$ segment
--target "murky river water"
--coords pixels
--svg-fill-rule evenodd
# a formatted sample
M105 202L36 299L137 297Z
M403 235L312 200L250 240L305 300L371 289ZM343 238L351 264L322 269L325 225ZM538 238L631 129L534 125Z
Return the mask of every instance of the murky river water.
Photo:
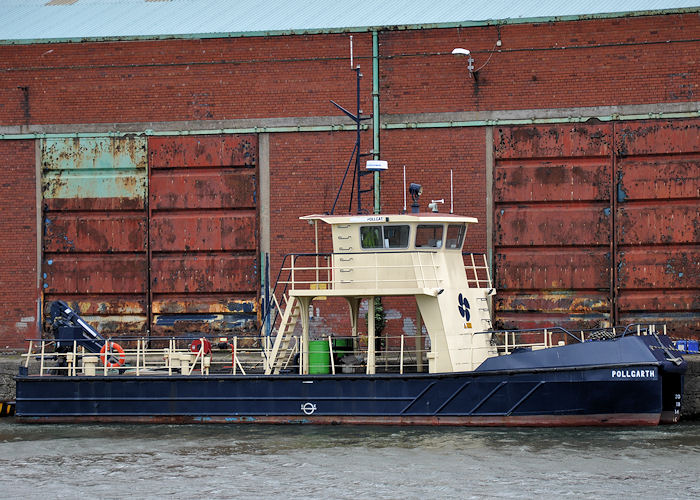
M457 429L374 427L239 426L19 425L11 419L1 419L0 430L0 497L5 498L254 498L416 498L612 498L700 498L700 422L657 428L505 429L473 428Z

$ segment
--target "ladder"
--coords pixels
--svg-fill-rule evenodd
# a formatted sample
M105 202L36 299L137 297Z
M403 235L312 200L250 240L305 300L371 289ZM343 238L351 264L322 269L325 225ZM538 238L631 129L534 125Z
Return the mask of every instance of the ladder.
M289 298L285 295L286 306L282 315L281 321L275 339L274 344L269 356L265 371L265 375L274 374L279 374L281 369L287 364L290 351L290 346L296 324L300 318L300 302L294 298Z
M478 309L486 314L484 318L484 314L480 314L482 323L485 323L485 328L488 330L493 327L491 317L491 312L488 306L488 297L479 297L477 300L485 302L486 307L481 307Z

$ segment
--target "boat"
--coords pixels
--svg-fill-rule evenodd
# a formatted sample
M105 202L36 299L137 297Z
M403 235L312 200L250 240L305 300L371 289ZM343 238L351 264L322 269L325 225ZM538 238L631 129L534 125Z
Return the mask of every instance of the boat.
M485 254L462 253L471 226L478 222L474 217L430 212L366 215L312 215L301 217L300 224L329 225L334 252L286 255L275 287L266 287L266 311L259 334L251 336L103 337L65 302L51 304L52 339L31 339L17 379L16 420L25 423L70 422L380 424L401 425L502 426L572 426L653 425L679 422L686 364L661 325L633 325L576 332L559 327L536 330L496 330L492 323L494 288ZM401 297L416 304L415 331L393 336L378 334L374 321L363 321L376 316L378 298ZM315 300L334 300L347 305L348 326L334 335L312 329Z

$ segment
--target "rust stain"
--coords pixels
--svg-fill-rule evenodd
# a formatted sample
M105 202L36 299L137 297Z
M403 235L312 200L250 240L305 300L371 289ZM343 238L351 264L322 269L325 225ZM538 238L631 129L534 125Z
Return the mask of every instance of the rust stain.
M174 138L170 137L154 138L149 139L149 160L152 168L180 168L203 167L247 167L254 166L257 162L257 135L253 134L246 135L214 136L193 136Z

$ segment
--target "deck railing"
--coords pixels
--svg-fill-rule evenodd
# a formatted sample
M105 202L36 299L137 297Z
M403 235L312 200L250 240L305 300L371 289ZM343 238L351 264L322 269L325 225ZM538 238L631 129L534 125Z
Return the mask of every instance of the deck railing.
M240 375L263 374L265 367L264 350L259 337L236 336L232 337L154 337L149 338L119 337L107 341L119 343L118 348L112 344L102 353L88 353L75 342L67 350L64 340L58 353L56 340L33 339L25 356L25 370L39 376L89 376L112 375L136 376L157 375L196 375L223 374ZM569 344L623 337L627 335L656 335L660 329L666 334L665 326L635 324L624 328L591 329L573 332L560 328L535 330L482 332L476 335L491 335L489 345L453 350L457 360L470 361L483 358L484 350L504 355L520 350L539 350ZM427 371L426 355L430 350L428 337L409 335L385 336L375 338L375 352L374 369L376 373L413 373ZM328 360L324 363L309 363L317 373L339 374L344 373L366 373L368 361L367 336L361 335L356 337L338 336L324 336L316 339L328 344ZM292 345L285 357L282 373L299 373L304 359L309 353L301 350L300 337L293 337ZM345 345L338 347L339 338Z
M404 251L398 252L384 251L382 252L356 252L308 254L290 254L289 259L285 259L279 274L278 284L292 290L307 289L318 289L333 290L350 286L359 286L365 288L434 288L442 286L442 281L439 277L439 264L436 260L437 251ZM468 286L472 288L492 288L490 273L485 254L464 253L463 257L467 262L464 267ZM405 263L385 262L393 256L399 257L411 255L411 261ZM352 263L359 257L372 262L360 265Z

